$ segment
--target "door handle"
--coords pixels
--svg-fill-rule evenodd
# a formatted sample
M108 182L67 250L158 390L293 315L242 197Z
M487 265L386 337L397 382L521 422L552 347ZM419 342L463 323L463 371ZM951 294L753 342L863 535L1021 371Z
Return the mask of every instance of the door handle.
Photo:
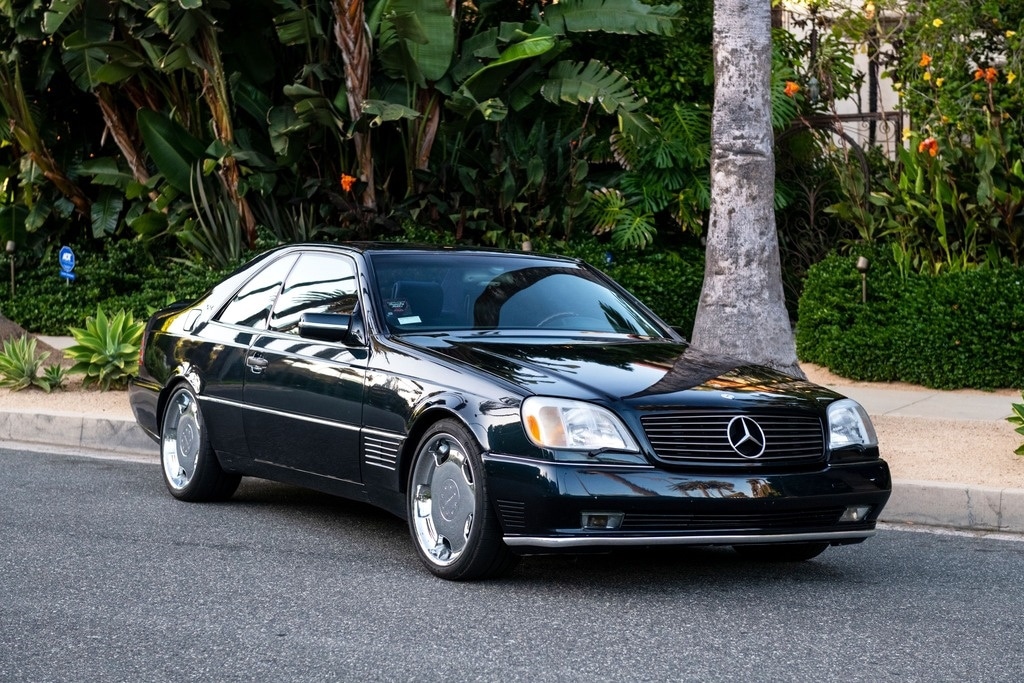
M254 374L261 374L265 368L269 365L269 361L260 354L252 354L247 356L245 362Z

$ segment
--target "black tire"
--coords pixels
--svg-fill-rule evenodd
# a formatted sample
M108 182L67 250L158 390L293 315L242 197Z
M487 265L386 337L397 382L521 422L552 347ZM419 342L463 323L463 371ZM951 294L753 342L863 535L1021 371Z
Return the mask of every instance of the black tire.
M815 558L829 547L829 543L793 543L791 544L739 545L733 546L735 551L744 557L752 560L770 562L802 562Z
M520 560L503 542L500 526L489 497L479 448L473 435L456 420L445 419L430 427L420 441L410 469L406 499L410 532L418 555L428 570L438 577L450 580L471 580L496 577L508 573Z
M239 485L241 475L225 473L209 443L204 420L196 395L188 385L182 385L174 389L168 400L162 417L160 439L162 472L169 492L178 499L194 502L205 502L225 500L231 497Z

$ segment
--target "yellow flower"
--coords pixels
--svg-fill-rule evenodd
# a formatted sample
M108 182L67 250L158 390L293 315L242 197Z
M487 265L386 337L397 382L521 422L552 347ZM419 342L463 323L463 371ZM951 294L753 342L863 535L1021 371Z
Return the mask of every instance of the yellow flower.
M868 2L864 7L866 19L873 19L875 15L876 8L874 2Z
M923 74L923 78L926 82L927 81L931 80L931 72L926 72Z
M1007 71L1006 74L1006 80L1008 84L1012 84L1017 77L1017 75L1012 71Z
M940 77L936 79L935 84L938 87L942 87L942 86L944 82L944 78Z
M946 124L950 123L950 119L948 116L944 115L942 116L941 117L941 123Z
M902 138L904 141L909 139L912 135L912 130L908 128L904 128L902 132Z
M938 18L937 18L932 21L932 23L933 27L937 28L941 27L944 23L942 19Z
M1011 30L1007 30L1005 33L1005 37L1007 38L1011 38L1015 36L1016 35L1016 31Z

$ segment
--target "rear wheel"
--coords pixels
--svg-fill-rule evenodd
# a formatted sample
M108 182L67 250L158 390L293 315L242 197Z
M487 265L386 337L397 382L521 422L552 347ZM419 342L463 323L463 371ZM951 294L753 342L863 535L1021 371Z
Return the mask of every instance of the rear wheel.
M451 580L470 580L498 576L511 570L519 560L504 543L498 522L488 495L480 451L473 436L455 420L443 420L431 427L421 440L411 467L407 495L407 509L411 534L419 557L430 571L439 577Z
M209 444L202 413L195 395L191 388L183 385L175 389L169 399L163 415L161 434L161 454L162 468L166 485L171 494L179 499L196 502L222 500L229 498L233 494L240 482L240 475L225 473Z
M772 562L801 562L815 558L828 548L829 543L795 543L791 544L735 545L734 550L742 556L754 560Z

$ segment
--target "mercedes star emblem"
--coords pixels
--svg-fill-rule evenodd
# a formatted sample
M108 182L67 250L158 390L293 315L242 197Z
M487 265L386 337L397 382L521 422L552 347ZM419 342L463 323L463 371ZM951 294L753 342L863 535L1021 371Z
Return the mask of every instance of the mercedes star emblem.
M729 442L733 449L742 457L752 459L760 457L765 452L765 436L762 429L755 420L746 416L737 416L730 421L727 428Z

